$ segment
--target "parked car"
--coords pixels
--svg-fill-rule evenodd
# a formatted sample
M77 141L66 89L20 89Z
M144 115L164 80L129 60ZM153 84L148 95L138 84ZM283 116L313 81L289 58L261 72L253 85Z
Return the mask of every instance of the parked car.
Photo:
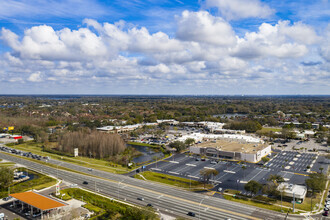
M187 215L190 216L195 217L195 213L193 212L188 212Z
M328 216L328 211L324 211L322 215L324 216Z

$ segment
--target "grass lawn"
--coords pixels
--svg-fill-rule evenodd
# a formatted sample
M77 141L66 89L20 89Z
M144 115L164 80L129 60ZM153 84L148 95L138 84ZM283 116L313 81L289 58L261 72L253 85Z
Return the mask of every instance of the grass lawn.
M72 198L77 198L75 199L83 200L87 204L83 206L88 209L94 213L94 216L90 219L118 219L137 220L141 219L148 220L159 219L152 208L138 208L134 207L114 201L96 194L91 193L81 189L74 188L65 189L60 191L60 195L64 194L65 199L68 200ZM59 199L62 196L58 196Z
M24 168L18 168L18 170L27 171L28 171L29 174L33 174L34 175L34 179L27 181L22 182L14 184L10 186L10 193L16 193L28 191L32 189L38 190L52 186L56 184L56 179L50 177L40 173ZM7 196L8 194L8 189L7 189L0 192L0 197L2 198Z
M141 173L147 180L153 181L166 184L183 188L188 189L190 189L190 180L188 179L183 178L169 175L165 174L148 171ZM204 189L204 184L200 182L193 180L191 180L191 190L202 189ZM213 186L209 184L206 184L206 189L214 188L213 187ZM135 179L136 178L144 180L143 179L140 175L135 175Z
M4 163L0 163L0 167L10 167L16 164L12 162L2 162Z
M223 195L226 200L228 200L241 203L258 207L271 210L280 212L281 211L281 207L275 206L273 205L269 205L262 203L249 200L239 199L234 197L230 195ZM288 209L283 207L282 211L283 210L285 213L289 210Z
M274 127L276 128L266 127L262 127L262 129L258 131L265 132L270 132L270 131L274 132L278 132L282 131L282 128L278 128Z
M120 165L115 164L108 162L110 161L101 160L85 157L71 157L54 154L42 151L42 147L41 149L42 144L36 143L32 141L30 141L22 144L16 145L9 145L10 147L24 151L29 152L43 156L48 156L54 159L60 160L87 167L101 170L113 173L121 174L126 173L130 171L130 169L123 167Z

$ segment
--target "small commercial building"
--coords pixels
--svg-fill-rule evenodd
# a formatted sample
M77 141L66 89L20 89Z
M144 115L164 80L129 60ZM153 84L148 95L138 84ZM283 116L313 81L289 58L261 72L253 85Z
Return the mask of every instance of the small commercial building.
M302 202L305 198L307 191L307 187L305 186L292 184L284 182L280 184L279 185L277 189L278 190L281 192L283 196L289 198L287 199L292 200L294 196L295 201Z
M240 160L250 162L254 162L254 163L259 161L264 157L271 153L271 146L267 144L261 143L252 143L242 142L230 140L223 140L219 139L213 141L205 142L191 146L190 151L191 153L209 157L214 158L222 158Z
M17 200L13 201L14 208L16 207L23 210L26 210L26 213L29 213L29 216L36 217L41 217L42 220L45 214L46 215L52 215L52 212L55 212L54 215L58 209L65 207L68 204L63 203L51 198L37 193L32 191L27 192L11 194L9 195Z

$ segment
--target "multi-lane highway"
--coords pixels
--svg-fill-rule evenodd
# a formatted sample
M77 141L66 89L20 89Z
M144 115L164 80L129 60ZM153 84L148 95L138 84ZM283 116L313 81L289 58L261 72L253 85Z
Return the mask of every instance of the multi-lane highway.
M65 167L95 176L95 177L54 168L24 159L1 153L0 158L8 160L54 176L57 176L64 180L90 190L95 190L102 194L116 199L125 200L131 203L141 205L151 204L162 212L171 213L175 215L189 217L186 215L189 211L196 213L196 217L202 219L285 219L285 215L278 213L221 199L207 196L200 194L182 190L168 186L136 179L126 176L109 173L97 170L90 171L85 167L72 164L61 161L53 160L49 160L48 163L56 164L61 167ZM138 197L144 197L144 201L137 200ZM82 184L85 180L89 184ZM286 219L293 219L296 217L290 217Z

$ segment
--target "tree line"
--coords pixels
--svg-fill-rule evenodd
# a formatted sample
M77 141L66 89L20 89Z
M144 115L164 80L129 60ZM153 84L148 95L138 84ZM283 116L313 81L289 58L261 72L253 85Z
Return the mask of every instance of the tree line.
M108 158L114 156L123 152L126 147L125 143L121 137L117 134L113 134L103 133L95 131L88 131L84 130L84 131L69 132L59 137L59 142L57 150L64 152L74 152L74 148L78 148L79 152L79 155L101 159L102 158Z

